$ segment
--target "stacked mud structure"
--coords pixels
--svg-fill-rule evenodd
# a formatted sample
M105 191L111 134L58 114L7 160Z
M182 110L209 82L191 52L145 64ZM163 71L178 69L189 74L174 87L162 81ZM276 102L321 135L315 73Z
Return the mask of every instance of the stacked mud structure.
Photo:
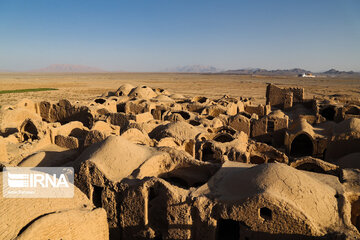
M190 98L161 89L125 84L115 91L107 93L86 103L61 100L57 103L23 100L16 105L3 108L0 143L0 165L5 166L36 167L73 166L76 173L76 189L74 199L7 199L0 196L0 239L128 239L349 239L360 239L360 107L354 102L344 102L333 99L305 99L304 88L280 88L271 84L267 85L266 105L252 105L250 100L225 96L218 99L210 99L202 96Z

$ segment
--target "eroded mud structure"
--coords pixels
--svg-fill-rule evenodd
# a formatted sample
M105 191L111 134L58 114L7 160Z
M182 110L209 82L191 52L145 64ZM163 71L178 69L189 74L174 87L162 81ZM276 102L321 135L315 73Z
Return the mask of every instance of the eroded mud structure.
M222 239L360 239L360 108L357 102L342 102L335 99L306 99L304 89L298 88L282 88L269 84L266 91L266 105L252 105L250 100L225 96L218 99L210 99L204 96L190 98L161 89L126 84L113 92L109 92L88 102L34 102L24 99L16 105L2 108L3 120L1 124L0 151L0 166L36 167L73 166L76 174L74 199L11 199L0 197L0 239Z

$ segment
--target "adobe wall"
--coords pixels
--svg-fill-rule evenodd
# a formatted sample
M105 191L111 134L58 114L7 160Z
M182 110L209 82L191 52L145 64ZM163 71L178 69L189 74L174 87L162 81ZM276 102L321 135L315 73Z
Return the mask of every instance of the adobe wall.
M304 89L302 88L280 88L272 84L268 84L266 91L266 104L270 104L271 106L275 106L280 108L282 109L291 108L293 103L298 103L303 102L304 98Z

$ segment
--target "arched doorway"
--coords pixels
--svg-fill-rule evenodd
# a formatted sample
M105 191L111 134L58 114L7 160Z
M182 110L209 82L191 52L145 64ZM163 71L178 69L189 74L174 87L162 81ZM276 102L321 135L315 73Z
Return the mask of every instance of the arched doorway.
M320 115L324 117L325 119L329 121L333 121L335 117L336 111L335 112L335 107L333 106L329 106L321 110L320 111Z
M292 141L291 146L290 156L294 157L311 156L312 156L313 152L313 144L311 138L307 135L303 133L296 136L294 140Z

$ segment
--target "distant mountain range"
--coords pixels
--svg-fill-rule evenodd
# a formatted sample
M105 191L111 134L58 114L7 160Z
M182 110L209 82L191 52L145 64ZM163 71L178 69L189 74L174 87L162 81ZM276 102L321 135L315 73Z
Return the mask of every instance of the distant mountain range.
M312 72L304 69L302 69L298 68L282 70L269 70L258 68L246 68L248 69L229 70L228 70L223 73L235 74L254 75L296 75L306 73L310 73Z
M286 76L297 75L305 73L309 74L310 73L315 75L328 76L352 76L359 75L360 77L360 72L348 71L340 71L333 69L323 72L311 72L311 71L299 68L280 70L281 69L275 70L269 70L258 68L245 68L247 69L228 70L220 73L230 74L251 75L261 75L272 76L270 75L277 76Z
M347 75L360 74L359 72L349 71L339 71L335 69L331 69L329 70L324 72L321 74L332 75L345 75L343 74Z
M86 66L81 65L63 64L53 64L44 68L32 70L29 72L34 72L53 73L87 73L104 72L108 72L104 70L99 68Z
M194 65L189 65L187 66L177 67L173 69L166 69L165 72L193 73L209 73L228 74L251 75L277 76L296 76L300 74L310 74L324 76L360 76L360 72L348 71L340 71L333 69L323 72L312 72L308 70L299 68L288 69L284 69L270 70L259 68L247 68L232 70L222 70L218 68L212 66Z
M202 73L225 74L254 75L275 76L295 76L306 73L308 74L310 73L317 76L344 77L360 77L360 72L348 71L340 71L335 69L331 69L327 71L321 72L312 72L308 70L299 68L287 69L270 70L259 68L245 68L233 70L225 70L217 68L213 66L199 65L188 65L186 66L181 66L173 68L169 68L162 71L165 72L192 73ZM107 71L99 68L81 65L63 64L53 64L44 68L27 71L26 72L56 73L92 73L113 72L111 71ZM1 72L20 72L18 71L10 71L2 70Z

